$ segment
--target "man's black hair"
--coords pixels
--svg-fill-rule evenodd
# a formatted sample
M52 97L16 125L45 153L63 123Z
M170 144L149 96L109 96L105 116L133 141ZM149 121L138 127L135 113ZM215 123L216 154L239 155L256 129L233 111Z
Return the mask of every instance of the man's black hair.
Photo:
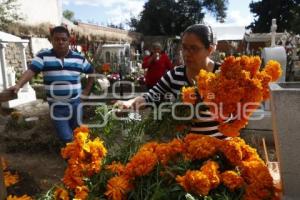
M50 36L53 37L54 33L66 33L69 38L70 36L70 34L67 28L63 26L57 26L53 28L52 28L50 32Z

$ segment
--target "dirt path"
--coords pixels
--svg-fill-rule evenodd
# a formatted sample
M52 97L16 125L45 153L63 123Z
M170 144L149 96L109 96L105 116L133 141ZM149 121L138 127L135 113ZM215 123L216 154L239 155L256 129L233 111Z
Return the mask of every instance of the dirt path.
M56 184L58 184L63 176L66 165L66 162L60 157L60 149L62 145L57 139L54 130L54 128L50 120L48 107L43 101L39 101L25 107L17 108L12 114L11 110L1 111L0 128L0 156L3 156L8 163L9 170L18 173L21 179L18 183L8 188L7 189L9 194L21 195L26 194L32 196L38 195L48 190ZM26 119L30 119L35 117L35 121L26 121Z

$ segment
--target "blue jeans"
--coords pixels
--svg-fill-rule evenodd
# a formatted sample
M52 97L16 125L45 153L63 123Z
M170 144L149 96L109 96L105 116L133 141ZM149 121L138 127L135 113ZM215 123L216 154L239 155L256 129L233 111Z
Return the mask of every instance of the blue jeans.
M76 101L61 103L63 102L57 103L55 103L49 102L50 110L50 116L54 124L59 139L66 143L72 141L73 139L73 130L79 126L79 124L82 120L82 107L79 107L80 103L80 99L79 98L75 100Z

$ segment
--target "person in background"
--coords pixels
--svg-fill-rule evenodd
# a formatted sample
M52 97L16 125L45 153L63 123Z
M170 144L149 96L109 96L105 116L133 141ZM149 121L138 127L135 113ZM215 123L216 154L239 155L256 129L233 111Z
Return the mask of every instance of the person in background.
M214 72L219 68L220 64L213 61L210 57L215 47L214 35L210 26L203 24L196 24L188 27L182 34L182 51L184 64L176 67L166 73L152 89L142 96L139 96L133 99L125 101L119 101L114 104L121 109L129 109L133 108L138 110L144 107L148 103L154 103L158 104L167 101L178 98L180 94L180 91L183 86L194 86L196 78L202 68L210 72ZM193 119L190 132L200 134L216 137L220 139L224 139L227 137L218 131L219 122L215 120L211 113L207 110L199 110L200 118ZM170 94L175 98L169 98Z
M147 69L145 76L147 89L151 89L160 79L166 72L172 68L172 64L166 53L162 51L162 47L160 43L156 42L152 44L152 50L150 55L145 57L143 60L142 68Z
M42 72L43 74L44 83L48 102L50 107L50 114L56 130L57 134L61 141L65 142L69 142L73 140L73 130L78 127L82 117L82 107L80 106L81 98L80 100L81 95L87 96L92 88L95 78L89 77L85 88L82 93L80 75L81 73L90 74L94 73L94 70L90 63L81 55L69 49L70 43L70 33L64 26L59 26L52 28L50 34L53 47L52 49L43 51L37 54L33 60L28 70L21 76L16 85L9 88L9 90L13 90L16 94L24 84L31 80L36 74Z

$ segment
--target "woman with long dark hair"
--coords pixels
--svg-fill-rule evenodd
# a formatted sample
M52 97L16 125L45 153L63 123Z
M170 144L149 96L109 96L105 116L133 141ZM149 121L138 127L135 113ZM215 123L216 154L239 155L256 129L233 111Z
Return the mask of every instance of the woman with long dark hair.
M202 69L212 72L216 71L220 65L209 58L215 47L214 35L210 26L202 24L196 24L188 27L182 34L182 50L184 65L176 67L165 74L155 86L146 93L146 94L127 101L117 101L117 106L124 108L141 108L144 104L153 102L158 103L169 100L170 94L175 98L180 95L180 91L183 86L193 86L199 71ZM193 120L193 124L190 132L202 134L220 138L226 138L218 130L218 123L208 111L200 111L201 119Z

